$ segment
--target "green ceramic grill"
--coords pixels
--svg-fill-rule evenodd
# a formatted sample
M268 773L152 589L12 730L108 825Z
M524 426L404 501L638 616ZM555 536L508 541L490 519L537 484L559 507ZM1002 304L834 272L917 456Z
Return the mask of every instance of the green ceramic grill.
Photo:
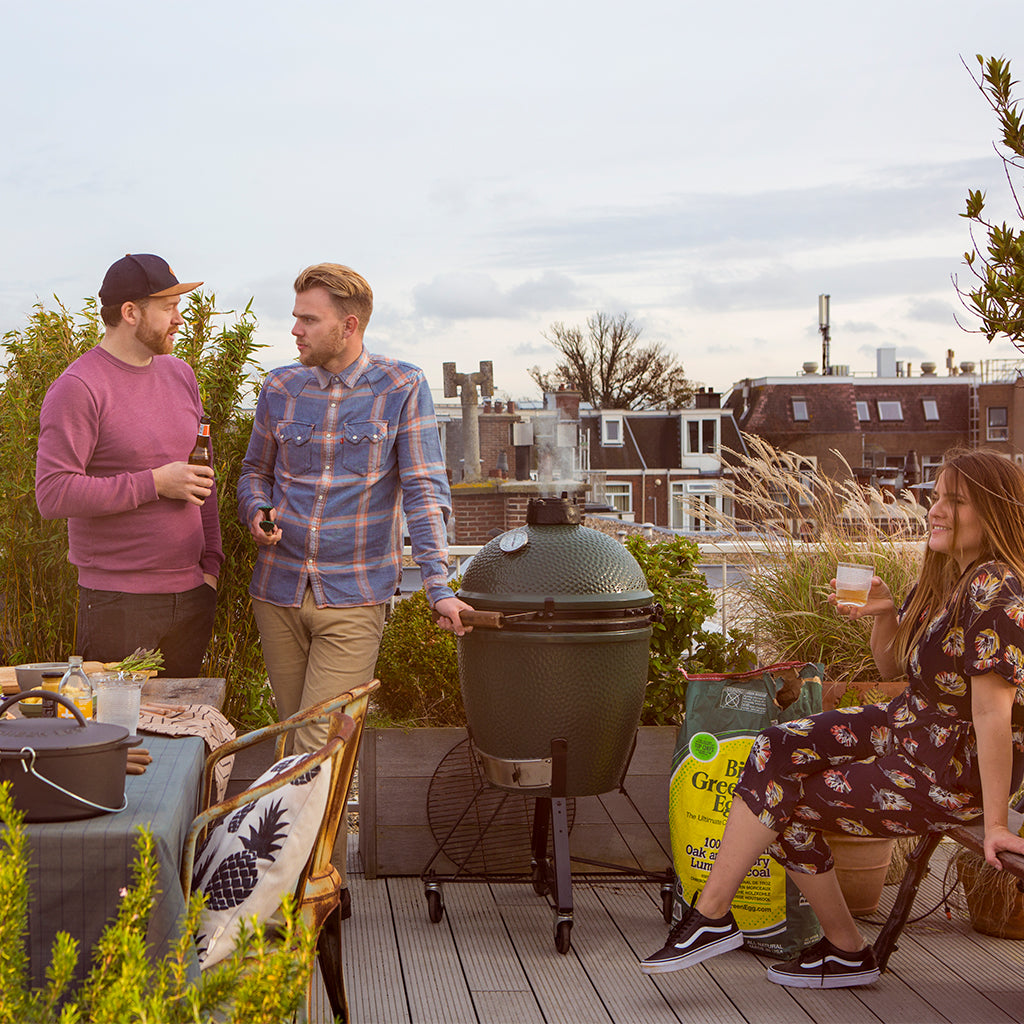
M566 796L594 795L618 788L626 768L639 721L646 685L652 618L657 612L640 565L615 538L582 525L582 508L564 497L534 499L529 502L526 525L504 533L484 546L467 567L458 596L479 611L490 612L497 629L477 626L458 641L460 682L471 737L489 782L501 788L543 796L551 795L551 743L564 738L567 747Z

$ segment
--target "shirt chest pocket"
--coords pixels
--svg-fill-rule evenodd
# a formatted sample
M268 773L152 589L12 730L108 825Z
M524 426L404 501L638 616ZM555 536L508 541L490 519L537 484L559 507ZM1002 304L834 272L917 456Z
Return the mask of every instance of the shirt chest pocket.
M289 475L296 476L309 472L311 465L313 423L291 420L278 422L275 434L279 448L280 457Z
M341 463L346 471L363 476L371 475L380 471L388 444L388 425L386 421L346 422L342 427Z

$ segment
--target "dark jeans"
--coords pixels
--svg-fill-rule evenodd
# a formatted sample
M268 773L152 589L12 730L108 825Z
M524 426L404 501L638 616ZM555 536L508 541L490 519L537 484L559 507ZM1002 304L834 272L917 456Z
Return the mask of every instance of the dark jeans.
M140 647L161 650L164 657L164 667L160 674L169 677L199 677L212 631L216 607L216 590L204 583L192 590L177 594L142 594L96 590L80 587L77 627L78 651L86 661L112 662L120 660Z

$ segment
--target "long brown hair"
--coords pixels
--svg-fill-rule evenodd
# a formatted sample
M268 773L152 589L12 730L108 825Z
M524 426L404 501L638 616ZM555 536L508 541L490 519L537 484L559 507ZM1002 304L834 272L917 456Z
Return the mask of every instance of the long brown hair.
M955 449L946 453L939 475L947 488L967 498L980 522L982 533L981 551L972 565L994 560L1005 563L1024 584L1024 470L1000 454L986 449ZM919 642L932 618L952 599L954 619L958 621L969 572L962 571L953 554L935 552L926 547L918 582L894 638L893 650L899 664L906 666L912 649ZM957 551L958 521L954 513L951 552Z

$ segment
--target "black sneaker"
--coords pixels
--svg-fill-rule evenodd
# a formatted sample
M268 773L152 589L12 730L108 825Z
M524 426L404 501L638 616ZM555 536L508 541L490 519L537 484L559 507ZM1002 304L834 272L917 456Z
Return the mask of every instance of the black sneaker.
M871 945L857 952L848 952L838 949L825 938L804 950L796 959L769 967L767 971L767 980L789 987L830 989L866 985L878 980L880 973Z
M672 927L664 947L640 962L640 968L646 974L666 973L696 964L724 952L738 948L743 944L743 936L731 912L718 919L708 919L691 907L685 911L681 920Z

